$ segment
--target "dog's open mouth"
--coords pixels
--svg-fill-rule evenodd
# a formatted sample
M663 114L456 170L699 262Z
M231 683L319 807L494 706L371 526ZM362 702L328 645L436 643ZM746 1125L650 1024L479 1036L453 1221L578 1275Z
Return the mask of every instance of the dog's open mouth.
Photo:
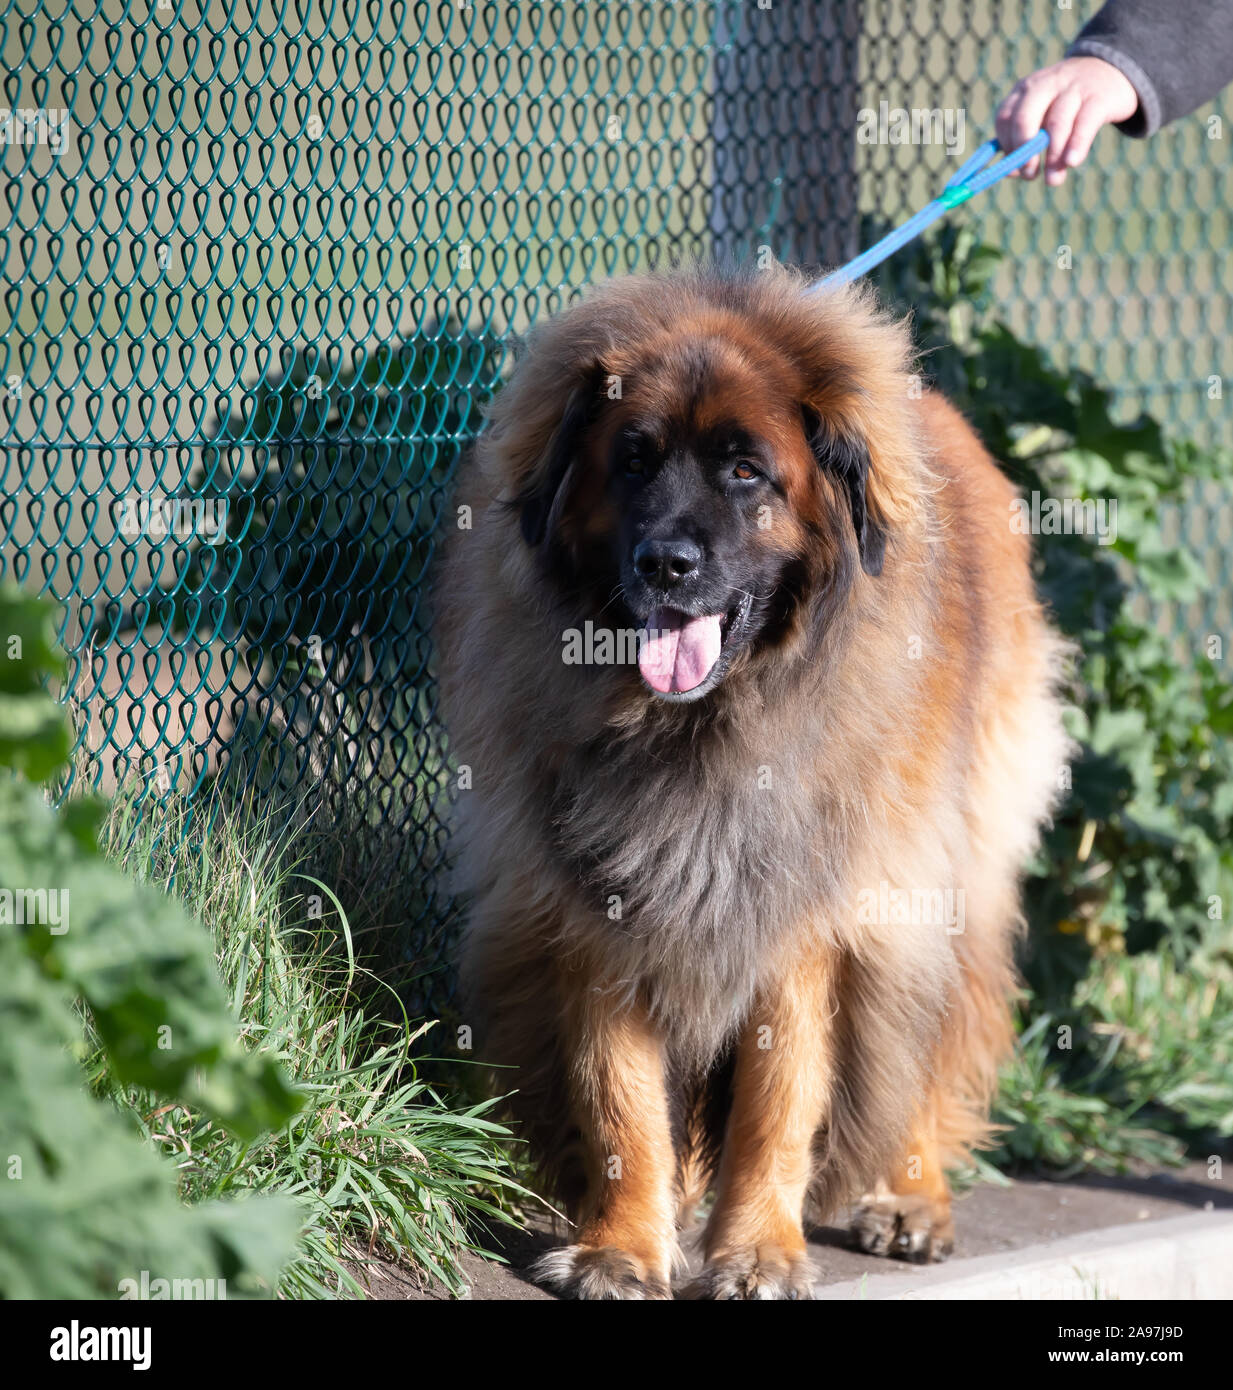
M722 672L726 656L749 614L752 598L746 593L723 613L691 615L669 607L657 607L647 616L639 649L639 669L647 685L659 695L700 695L712 686Z

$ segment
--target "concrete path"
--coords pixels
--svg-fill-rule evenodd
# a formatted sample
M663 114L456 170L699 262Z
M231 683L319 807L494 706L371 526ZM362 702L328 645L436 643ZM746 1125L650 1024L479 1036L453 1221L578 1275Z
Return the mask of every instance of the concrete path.
M1221 1180L1209 1178L1204 1164L1194 1163L1177 1171L1124 1178L1089 1177L1069 1182L1018 1180L1005 1187L981 1184L961 1198L956 1207L957 1251L948 1263L926 1267L872 1257L848 1248L846 1231L826 1227L811 1234L810 1251L817 1274L817 1297L829 1300L862 1299L1233 1298L1233 1163L1226 1162ZM523 1270L557 1239L547 1228L535 1228L506 1237L501 1250L508 1264L471 1254L464 1259L472 1300L551 1301L554 1296L528 1282ZM369 1269L370 1295L378 1299L427 1300L449 1297L440 1289L427 1288L412 1274L385 1264Z

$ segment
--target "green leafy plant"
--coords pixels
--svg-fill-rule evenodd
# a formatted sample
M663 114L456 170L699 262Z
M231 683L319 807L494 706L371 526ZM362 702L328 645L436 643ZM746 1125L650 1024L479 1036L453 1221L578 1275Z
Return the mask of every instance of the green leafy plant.
M0 1179L0 1293L7 1297L115 1297L125 1279L224 1279L232 1293L270 1291L294 1249L302 1217L286 1199L182 1205L173 1168L140 1140L138 1128L113 1105L89 1095L80 1063L85 1044L80 1006L112 1077L162 1100L188 1098L216 1123L246 1142L286 1123L302 1103L275 1059L243 1047L221 988L206 931L165 895L133 882L103 858L96 839L104 808L100 800L75 799L58 813L30 777L49 778L59 771L70 744L64 715L43 687L44 678L64 676L49 604L0 588L0 728L5 729L0 776L0 1112L4 1118L4 1175Z

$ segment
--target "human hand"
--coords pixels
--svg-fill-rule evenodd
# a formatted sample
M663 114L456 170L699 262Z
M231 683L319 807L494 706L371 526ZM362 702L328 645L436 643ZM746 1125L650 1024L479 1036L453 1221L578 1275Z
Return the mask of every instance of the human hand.
M1049 186L1061 186L1068 170L1082 163L1102 125L1128 120L1139 107L1137 90L1119 69L1099 58L1077 55L1042 69L1019 81L999 107L996 117L996 134L1003 151L1010 152L1044 128L1051 138L1045 159L1046 181ZM1041 156L1030 159L1017 173L1030 180L1039 172Z

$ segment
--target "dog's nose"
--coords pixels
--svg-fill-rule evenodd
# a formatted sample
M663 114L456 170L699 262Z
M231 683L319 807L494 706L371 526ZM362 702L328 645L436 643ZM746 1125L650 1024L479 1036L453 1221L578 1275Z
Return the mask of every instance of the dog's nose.
M647 582L665 590L672 588L695 573L699 568L702 558L701 547L684 537L664 540L644 540L634 549L634 563L637 573Z

